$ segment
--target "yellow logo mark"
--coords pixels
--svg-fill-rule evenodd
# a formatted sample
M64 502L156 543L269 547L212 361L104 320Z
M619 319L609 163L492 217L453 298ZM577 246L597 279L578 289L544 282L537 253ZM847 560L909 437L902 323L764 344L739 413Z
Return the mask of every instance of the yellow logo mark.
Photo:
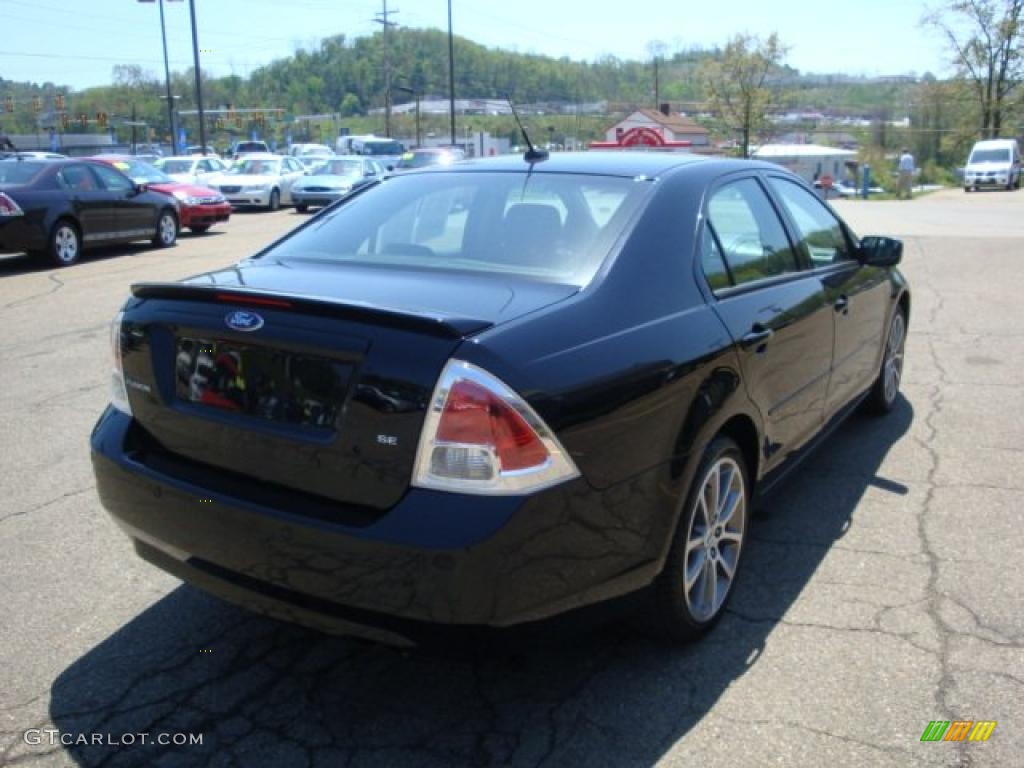
M978 721L970 735L968 740L973 741L987 741L997 724L997 721Z

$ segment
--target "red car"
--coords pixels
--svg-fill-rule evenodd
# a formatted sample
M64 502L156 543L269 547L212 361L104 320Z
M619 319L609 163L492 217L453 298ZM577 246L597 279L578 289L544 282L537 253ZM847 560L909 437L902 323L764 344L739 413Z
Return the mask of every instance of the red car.
M173 196L179 203L181 229L189 228L195 233L205 233L214 223L228 221L231 211L231 206L219 191L207 187L178 182L151 165L140 161L135 157L123 155L100 155L93 158L115 167L137 183L145 184L153 190Z

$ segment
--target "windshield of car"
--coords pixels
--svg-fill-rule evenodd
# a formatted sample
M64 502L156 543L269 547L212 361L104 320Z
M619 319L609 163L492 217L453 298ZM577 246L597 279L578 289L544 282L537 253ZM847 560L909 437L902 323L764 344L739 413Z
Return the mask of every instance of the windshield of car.
M20 161L11 159L0 161L0 183L5 184L24 184L30 181L39 173L49 165L47 163L35 161Z
M1005 163L1010 161L1010 153L1009 149L977 149L972 154L969 163L972 164L993 162L996 163Z
M109 163L114 167L121 171L137 183L157 184L164 183L173 183L174 180L152 165L135 160L116 160Z
M403 149L401 144L396 141L391 141L382 140L378 141L364 141L359 154L368 155L397 155L401 154Z
M510 274L542 281L583 286L592 279L651 185L644 180L571 174L473 173L398 176L359 194L311 226L302 229L264 253L262 257L282 261L302 260L375 266Z
M275 175L280 173L280 169L281 161L276 159L243 159L238 161L229 172L237 175L241 174L264 175Z
M267 145L263 142L242 142L235 146L235 153L248 152L264 152L268 151Z
M362 162L351 160L333 160L325 162L314 170L311 175L359 176L363 174L362 167Z
M300 150L299 154L302 155L330 154L331 152L329 148L324 145L315 144L313 145L307 145Z
M157 168L168 174L191 174L194 161L188 160L173 160L161 159L155 164Z

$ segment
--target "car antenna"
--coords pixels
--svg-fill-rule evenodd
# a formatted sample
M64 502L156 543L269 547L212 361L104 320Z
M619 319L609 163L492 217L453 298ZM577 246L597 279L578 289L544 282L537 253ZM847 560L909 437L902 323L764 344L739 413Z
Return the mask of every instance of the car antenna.
M545 160L549 157L549 151L542 149L537 149L533 144L523 124L520 119L510 96L506 93L506 100L510 108L520 130L528 146L528 150L524 154L524 159L530 163L539 162Z

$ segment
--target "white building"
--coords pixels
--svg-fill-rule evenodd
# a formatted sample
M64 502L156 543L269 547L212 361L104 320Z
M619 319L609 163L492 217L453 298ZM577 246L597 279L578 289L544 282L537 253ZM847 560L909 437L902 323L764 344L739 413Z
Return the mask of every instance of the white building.
M606 142L602 143L603 148L609 145L627 146L678 147L700 147L709 145L709 131L689 118L678 115L669 115L654 109L645 108L637 110L606 131Z
M847 164L856 160L857 152L837 148L811 144L766 144L751 152L753 158L778 164L787 168L798 175L809 183L828 175L836 182L848 177Z

